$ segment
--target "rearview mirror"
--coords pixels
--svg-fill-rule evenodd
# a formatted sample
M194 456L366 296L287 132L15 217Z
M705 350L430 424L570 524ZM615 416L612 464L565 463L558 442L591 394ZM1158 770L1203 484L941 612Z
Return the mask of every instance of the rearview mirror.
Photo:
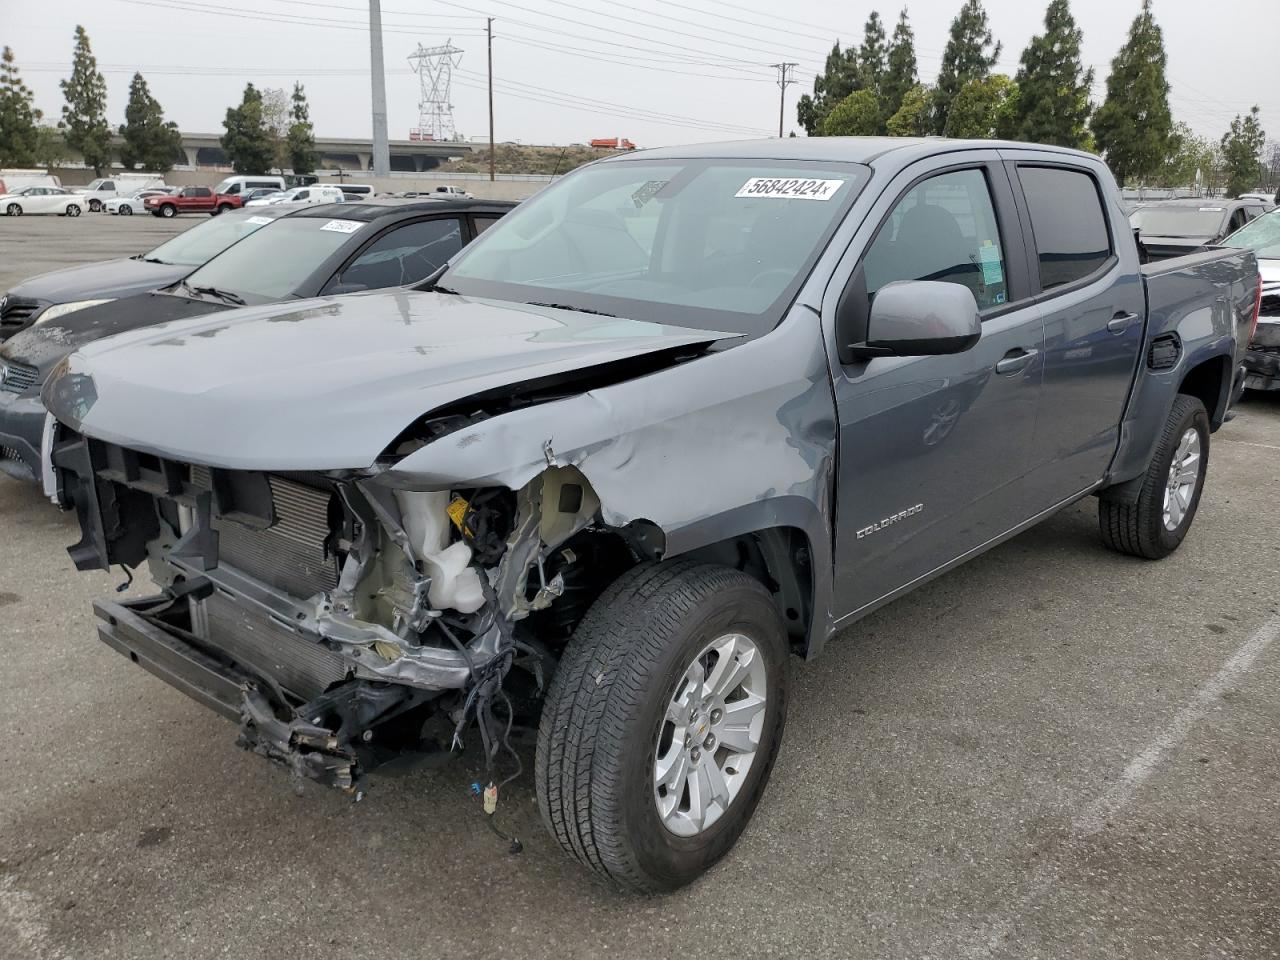
M935 281L899 281L887 284L874 295L866 325L865 342L848 344L843 352L852 357L945 355L963 352L976 344L982 335L977 303L972 292L960 284Z

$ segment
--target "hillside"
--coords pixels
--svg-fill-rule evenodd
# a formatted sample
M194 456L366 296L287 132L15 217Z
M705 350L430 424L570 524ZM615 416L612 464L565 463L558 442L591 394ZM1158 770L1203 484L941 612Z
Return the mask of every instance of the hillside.
M495 154L495 172L506 174L542 174L565 173L585 163L620 152L579 145L565 147L531 146L498 143ZM434 169L429 173L488 173L488 154L482 151L466 158L450 161Z

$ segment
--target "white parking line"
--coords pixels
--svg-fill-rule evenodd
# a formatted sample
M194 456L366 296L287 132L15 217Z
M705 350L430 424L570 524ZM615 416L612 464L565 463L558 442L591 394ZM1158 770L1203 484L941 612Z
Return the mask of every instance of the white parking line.
M1280 451L1280 446L1269 444L1224 438L1219 437L1214 439L1214 443L1224 443L1244 445L1271 450Z
M1118 780L1102 795L1089 803L1072 819L1071 831L1074 836L1087 837L1099 832L1131 804L1140 788L1152 776L1169 753L1186 739L1192 730L1244 676L1268 647L1280 637L1280 615L1262 624L1223 664L1214 676L1198 688L1191 700L1177 712L1167 727L1128 763ZM1024 893L1000 913L989 918L979 931L977 941L961 951L961 955L972 958L988 957L1000 949L1018 921L1056 882L1060 870L1050 857L1044 857L1024 889Z

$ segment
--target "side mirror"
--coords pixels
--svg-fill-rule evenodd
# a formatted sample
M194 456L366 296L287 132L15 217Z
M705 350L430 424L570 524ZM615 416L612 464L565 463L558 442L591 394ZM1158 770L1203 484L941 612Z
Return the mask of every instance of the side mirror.
M981 337L981 326L977 304L972 291L959 284L935 281L897 281L884 286L876 293L867 317L865 340L841 345L841 359L869 358L879 356L922 356L960 353L973 347Z

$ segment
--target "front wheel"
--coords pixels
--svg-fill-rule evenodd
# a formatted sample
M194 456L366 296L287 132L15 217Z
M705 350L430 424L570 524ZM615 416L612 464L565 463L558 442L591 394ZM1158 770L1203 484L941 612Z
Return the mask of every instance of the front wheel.
M100 212L103 208L101 202L95 199L91 199L89 202L89 208L91 212Z
M11 217L17 217L22 215L23 213L22 207L17 203L10 203L6 208L6 214Z
M69 217L79 217L81 214L81 207L75 204L70 204L66 209L66 215Z
M229 204L222 204L217 206L213 214L217 215L228 212L235 208Z
M126 216L131 216L133 212L131 208L128 204L122 204L119 208L119 214Z
M776 605L759 581L733 569L689 560L635 567L614 582L590 608L567 647L552 682L541 717L536 756L537 795L544 820L567 853L623 887L646 892L673 890L697 878L728 852L744 830L765 788L783 731L788 688L788 638Z
M159 215L165 218L173 218L176 214L176 208L171 204L164 204L159 209Z
M1197 512L1207 470L1210 438L1208 415L1200 399L1179 393L1173 405L1135 498L1109 497L1104 490L1099 501L1099 516L1102 539L1108 547L1118 552L1150 559L1160 559L1173 552L1186 536Z

